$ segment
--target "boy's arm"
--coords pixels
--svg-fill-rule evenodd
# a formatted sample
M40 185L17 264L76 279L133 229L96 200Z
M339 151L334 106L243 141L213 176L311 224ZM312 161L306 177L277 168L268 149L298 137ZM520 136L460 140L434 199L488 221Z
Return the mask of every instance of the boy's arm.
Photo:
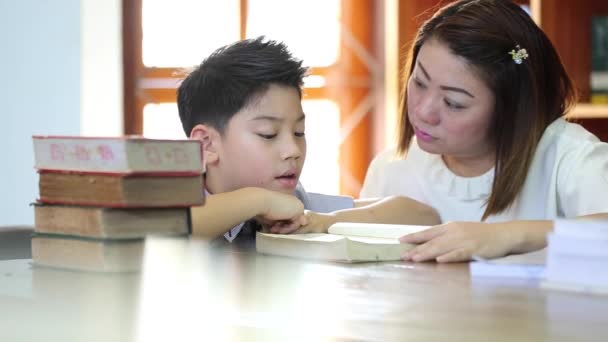
M218 237L239 224L255 216L268 221L290 221L302 215L304 211L303 203L294 196L259 188L250 187L239 189L234 191L215 194L207 197L204 206L191 207L192 227L192 234L199 237L212 238Z
M295 233L326 232L330 225L339 222L382 223L387 224L437 225L441 223L440 218L435 209L427 205L409 198L400 196L393 196L377 200L359 200L355 202L355 208L340 210L327 214L322 214L314 212L306 212L307 224L296 229L293 227L287 227L278 225L271 228L271 233Z

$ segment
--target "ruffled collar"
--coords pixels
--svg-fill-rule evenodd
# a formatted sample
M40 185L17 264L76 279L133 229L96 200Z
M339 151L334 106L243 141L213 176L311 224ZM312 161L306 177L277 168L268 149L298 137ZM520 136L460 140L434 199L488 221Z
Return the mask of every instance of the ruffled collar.
M428 176L431 181L431 186L441 189L445 193L449 196L462 200L470 200L470 201L488 198L491 193L495 170L493 168L480 176L470 177L464 177L454 174L447 166L440 155L432 154L427 154L429 164L428 168L429 172Z

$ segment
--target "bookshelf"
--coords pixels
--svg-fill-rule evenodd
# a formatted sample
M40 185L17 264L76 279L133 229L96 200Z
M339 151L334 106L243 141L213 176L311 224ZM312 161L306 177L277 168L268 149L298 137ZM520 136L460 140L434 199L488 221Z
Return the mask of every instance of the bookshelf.
M591 90L590 82L591 66L591 20L593 15L608 15L608 1L604 0L530 0L529 3L534 19L551 40L557 49L568 73L572 79L579 94L579 102L569 115L572 120L581 124L603 140L608 142L608 105L590 104Z
M604 141L608 141L608 105L590 104L591 89L590 84L591 62L591 19L593 15L608 15L608 0L516 0L520 4L529 5L533 18L551 40L558 51L567 71L574 83L579 95L579 102L568 115L571 120L581 124ZM399 26L398 39L401 47L408 47L420 24L431 15L440 4L445 4L450 1L428 0L410 0L400 2L399 9ZM400 61L400 75L405 61L405 48L401 48Z

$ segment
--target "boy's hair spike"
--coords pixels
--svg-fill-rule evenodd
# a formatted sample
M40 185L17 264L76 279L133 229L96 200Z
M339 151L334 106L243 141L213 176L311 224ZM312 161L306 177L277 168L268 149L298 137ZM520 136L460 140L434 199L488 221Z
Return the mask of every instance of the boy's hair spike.
M241 40L229 45L219 48L210 55L185 78L177 90L177 98L179 115L185 134L189 136L194 126L201 124L208 125L223 133L228 122L235 114L265 92L271 84L293 87L301 94L303 79L307 74L308 68L302 66L302 61L293 57L284 43L266 39L262 36L257 38Z

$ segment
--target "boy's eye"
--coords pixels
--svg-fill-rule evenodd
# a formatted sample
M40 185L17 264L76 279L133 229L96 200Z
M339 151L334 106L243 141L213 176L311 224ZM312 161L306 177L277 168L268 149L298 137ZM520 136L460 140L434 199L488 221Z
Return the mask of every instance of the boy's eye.
M269 140L274 138L278 135L276 134L264 134L258 133L257 135L265 139Z
M293 134L297 137L304 137L305 135L305 133L303 132L296 132Z

